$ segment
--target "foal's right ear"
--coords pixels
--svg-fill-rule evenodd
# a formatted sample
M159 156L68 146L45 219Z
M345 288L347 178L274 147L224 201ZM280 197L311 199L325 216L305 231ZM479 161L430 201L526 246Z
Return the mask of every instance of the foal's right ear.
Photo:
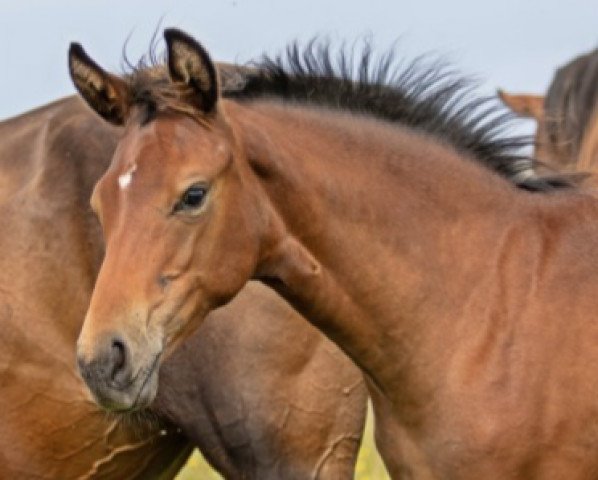
M500 89L497 92L497 93L502 102L515 113L521 117L532 118L540 122L544 116L544 96L525 94L510 94Z
M129 107L127 84L120 78L105 71L94 62L86 53L79 43L71 43L68 56L69 70L71 78L75 86L88 105L107 121L120 126L125 122Z

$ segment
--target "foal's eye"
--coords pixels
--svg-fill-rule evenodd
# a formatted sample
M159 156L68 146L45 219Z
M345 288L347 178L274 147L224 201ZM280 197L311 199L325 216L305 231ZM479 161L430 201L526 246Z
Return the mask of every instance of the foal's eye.
M180 199L176 204L174 208L175 212L187 210L194 210L200 207L203 203L207 194L207 187L198 185L193 185L184 192Z

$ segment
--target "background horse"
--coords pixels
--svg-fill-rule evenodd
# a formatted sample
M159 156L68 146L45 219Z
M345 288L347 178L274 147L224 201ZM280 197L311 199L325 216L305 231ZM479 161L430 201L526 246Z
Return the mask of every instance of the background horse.
M108 166L121 130L107 126L75 96L0 123L0 281L0 424L0 478L97 478L126 479L173 478L195 444L215 468L227 478L351 478L364 421L366 396L361 376L339 350L307 324L271 291L257 284L249 285L236 301L214 313L194 336L163 366L160 391L150 414L108 415L92 402L75 367L75 344L103 254L103 242L99 225L89 207L90 190Z
M598 306L595 290L598 279L598 206L593 198L570 190L547 195L521 191L483 165L490 165L526 189L553 189L533 176L532 163L517 153L519 141L503 136L504 118L489 117L477 99L465 104L462 83L448 81L443 71L408 68L404 75L393 76L388 62L373 70L368 51L361 60L358 80L346 57L340 57L340 74L333 68L330 51L315 44L302 55L294 48L284 60L263 62L267 70L231 99L220 95L215 68L204 48L181 31L166 30L167 69L141 69L126 77L116 77L99 68L78 45L72 45L69 57L72 79L87 102L107 120L125 128L109 169L96 186L91 200L104 228L107 249L77 346L80 370L98 402L122 410L153 400L160 361L201 324L202 316L231 299L253 277L267 283L339 345L366 374L378 422L385 417L401 427L433 478L544 478L593 479L598 473L598 380L591 366L598 365L597 326L592 317ZM400 445L379 445L388 464L401 457ZM393 465L393 476L407 475L413 464Z
M598 49L577 57L562 67L558 68L554 76L545 96L537 95L514 95L499 90L499 94L504 103L518 115L534 119L537 123L535 156L555 167L572 170L593 171L598 164Z

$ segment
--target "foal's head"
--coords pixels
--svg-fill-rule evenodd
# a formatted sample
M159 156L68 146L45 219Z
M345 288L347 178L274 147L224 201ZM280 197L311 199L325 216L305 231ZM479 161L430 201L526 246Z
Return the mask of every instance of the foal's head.
M165 349L183 338L195 328L208 311L228 300L243 286L255 269L258 251L258 213L252 208L255 189L243 173L242 152L220 104L217 71L205 50L193 39L174 29L165 32L169 69L144 69L122 78L106 73L90 59L79 45L72 45L69 54L69 67L75 85L88 104L107 121L124 126L123 134L109 169L96 185L91 202L103 228L106 245L106 253L78 343L78 361L81 373L99 402L108 408L118 410L142 407L152 401L156 393L158 366Z

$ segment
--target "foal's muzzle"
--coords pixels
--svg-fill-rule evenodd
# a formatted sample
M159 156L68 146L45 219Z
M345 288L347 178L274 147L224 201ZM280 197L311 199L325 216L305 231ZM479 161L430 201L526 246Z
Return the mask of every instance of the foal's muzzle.
M133 410L147 406L154 398L157 387L157 374L158 356L153 357L150 363L134 369L131 352L125 341L117 336L108 336L98 343L93 355L89 357L78 350L77 361L80 373L98 404L108 410L115 411Z

